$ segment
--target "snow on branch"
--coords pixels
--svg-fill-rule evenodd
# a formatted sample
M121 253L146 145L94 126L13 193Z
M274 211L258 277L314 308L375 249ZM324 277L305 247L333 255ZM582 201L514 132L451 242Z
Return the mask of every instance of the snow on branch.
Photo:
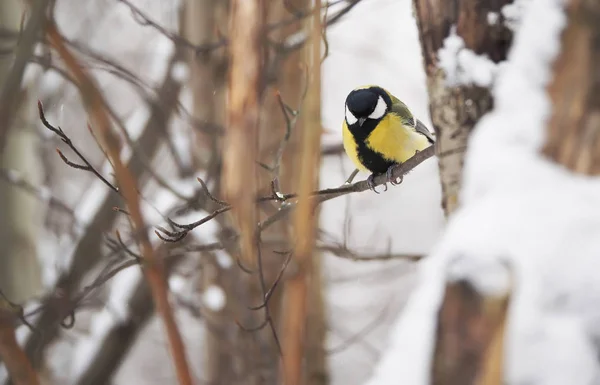
M465 43L463 39L455 33L457 28L453 27L449 35L444 41L444 46L438 51L439 63L440 67L445 71L445 79L448 87L455 87L463 85L475 85L481 87L490 87L495 79L499 64L495 63L484 55L477 55L471 50L465 47Z

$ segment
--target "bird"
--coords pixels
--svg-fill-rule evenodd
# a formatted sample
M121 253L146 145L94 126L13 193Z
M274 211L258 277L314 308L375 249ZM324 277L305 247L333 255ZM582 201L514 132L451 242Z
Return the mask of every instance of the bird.
M374 177L386 173L388 182L394 185L401 183L392 178L392 172L394 167L404 162L418 152L427 148L435 142L435 137L425 125L415 117L404 103L385 89L376 85L367 85L353 89L347 96L345 103L345 116L342 129L343 135L343 145L346 153L353 162L358 170L371 173L367 180L368 187L376 193Z

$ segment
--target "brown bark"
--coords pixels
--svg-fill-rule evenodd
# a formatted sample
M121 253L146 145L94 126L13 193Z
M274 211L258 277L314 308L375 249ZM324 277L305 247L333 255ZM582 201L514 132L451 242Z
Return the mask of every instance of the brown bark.
M302 129L301 154L298 160L299 179L300 183L298 191L299 196L297 210L294 217L295 233L294 261L297 271L285 282L284 303L286 304L282 327L283 351L283 383L287 385L300 385L307 379L303 372L306 344L306 325L308 317L309 295L310 281L321 277L314 275L314 243L318 222L315 210L314 200L310 199L310 193L318 188L318 176L320 161L321 110L320 111L321 95L321 52L322 22L320 12L314 12L308 20L306 30L310 32L310 37L304 49L304 59L308 66L309 81L307 95L303 110L304 122ZM321 1L317 0L312 4L315 9L320 9Z
M600 175L600 71L600 49L598 43L600 39L600 2L588 0L570 0L566 8L568 23L561 37L561 51L553 66L554 78L548 88L552 104L552 115L549 123L547 139L542 151L546 156L578 173L593 175Z
M190 75L189 86L192 92L192 105L191 114L199 123L211 123L222 125L225 119L225 99L227 67L227 50L223 48L208 50L188 51L188 63L190 67ZM188 41L199 46L214 43L218 38L217 30L227 23L227 1L213 0L187 0L184 7L183 22L183 32ZM200 169L207 167L219 148L218 135L209 135L192 127L190 134L190 148L195 168Z
M509 296L500 296L496 297L480 293L468 281L458 281L447 284L443 303L438 315L438 322L435 345L434 359L432 367L432 384L457 385L503 385L503 355L504 331L507 315Z
M257 177L258 131L260 104L261 71L263 58L263 16L262 0L233 0L230 18L229 50L230 54L229 83L227 106L227 126L223 154L222 186L225 198L232 206L231 214L234 225L240 236L240 248L241 260L249 266L256 266L256 226L258 222L257 210L255 201L257 196Z
M414 6L424 60L430 103L430 112L433 125L437 138L436 146L442 187L442 205L447 216L451 214L459 204L458 198L462 181L462 169L469 136L477 121L493 107L493 100L489 89L473 85L464 85L453 87L446 85L446 75L443 69L439 67L437 52L444 45L444 40L450 33L452 27L456 26L456 33L465 41L465 47L478 54L487 55L493 62L499 62L505 59L512 40L512 33L502 24L502 17L493 25L488 25L487 16L489 12L499 12L503 6L512 2L512 0L492 0L488 1L468 0L414 0Z
M296 51L290 55L284 64L282 76L278 83L278 87L284 99L293 106L298 106L300 110L300 115L292 131L283 156L280 182L283 191L299 191L302 182L299 158L302 156L302 131L306 124L306 119L310 111L305 109L302 98L308 81L306 71L303 65L303 51ZM329 380L325 347L326 339L326 322L325 305L323 295L323 284L321 258L323 254L313 249L311 271L312 278L308 283L308 299L309 307L306 322L306 347L304 371L304 383L316 385L327 384ZM287 1L292 9L301 11L309 9L312 5L310 1L305 0ZM286 239L291 241L293 237L293 227L279 228L286 232ZM288 31L288 35L296 32L303 26L299 21L298 25ZM320 209L317 207L315 215L319 215ZM317 76L317 73L313 71L310 76ZM278 127L284 127L283 121ZM281 308L285 309L285 304L282 304Z

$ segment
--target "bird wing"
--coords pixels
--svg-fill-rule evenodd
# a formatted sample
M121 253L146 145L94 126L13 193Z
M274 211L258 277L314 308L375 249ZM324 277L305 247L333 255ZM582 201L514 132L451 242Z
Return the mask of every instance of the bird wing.
M419 133L427 137L427 138L432 144L435 142L435 138L433 135L425 125L419 120L415 118L415 130Z
M417 132L423 135L428 139L430 143L435 143L435 138L426 126L419 120L414 117L407 106L401 101L397 97L392 96L392 107L389 111L399 116L402 120L404 124L414 128L416 132Z

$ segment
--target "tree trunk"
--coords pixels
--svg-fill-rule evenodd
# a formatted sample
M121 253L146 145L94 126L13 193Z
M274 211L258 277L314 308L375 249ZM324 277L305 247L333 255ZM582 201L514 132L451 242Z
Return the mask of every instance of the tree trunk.
M318 227L318 212L310 196L311 192L317 189L319 184L321 124L321 59L322 21L320 12L313 12L306 20L305 29L309 37L303 49L303 60L307 65L307 88L306 99L302 106L303 122L301 129L300 149L296 163L297 171L296 176L299 198L296 212L294 214L294 240L293 259L295 272L285 281L284 296L284 316L282 320L282 335L283 357L282 363L283 383L287 385L299 385L304 383L323 382L324 360L322 346L316 345L315 337L324 331L315 317L310 323L310 306L318 306L312 316L323 314L320 293L320 269L314 268L321 265L316 261L315 248L316 231ZM321 10L321 0L312 1L312 7L317 10ZM309 347L318 356L313 359L308 359ZM307 334L311 326L311 335ZM311 289L315 290L312 296ZM312 367L306 367L310 363Z
M192 95L192 106L191 113L198 123L223 125L225 118L225 100L227 65L227 52L225 48L194 50L188 50L188 63L191 71L190 84ZM183 22L183 28L184 36L192 43L198 46L209 46L219 39L217 31L226 31L228 12L228 1L212 0L187 0L184 5ZM207 134L192 126L190 134L190 149L195 169L204 169L214 157L216 151L219 147L218 136Z
M302 182L299 165L301 140L307 114L303 97L307 85L306 70L301 63L305 62L302 49L285 54L276 49L270 52L265 80L268 91L264 96L263 111L261 117L260 146L260 159L272 166L279 151L283 150L281 159L277 188L284 192L298 191ZM308 283L308 297L309 309L305 323L306 336L305 340L306 346L302 376L306 384L324 384L328 377L327 373L325 347L326 335L325 314L321 274L320 253L313 252L312 278ZM271 4L268 17L269 25L310 10L311 2L306 0L290 0ZM281 220L281 226L272 226L262 233L264 239L277 239L282 245L277 249L288 250L293 246L294 235L291 217ZM279 284L269 302L269 307L280 336L284 338L282 322L285 318L286 305L283 296L283 286ZM263 247L263 252L267 282L271 282L275 279L283 261L282 255L274 253L273 247ZM305 23L300 18L295 22L270 34L270 38L280 43L303 28ZM271 183L273 173L263 172L259 184L262 194L267 195L272 194ZM288 116L291 120L288 127L277 93L285 104L300 113L297 117ZM274 373L278 371L279 356L275 355L272 360ZM274 208L270 206L263 211L268 215L273 213ZM289 276L285 273L284 280Z
M567 24L561 35L560 52L552 67L553 79L547 88L552 104L552 113L547 125L547 136L541 152L547 157L577 173L589 175L600 175L600 91L599 85L600 48L597 43L600 39L600 2L571 0L566 5ZM503 358L505 354L503 344L509 297L496 297L480 293L467 282L459 281L447 285L444 300L439 313L433 369L433 384L504 384ZM527 279L525 274L521 279Z
M513 0L493 0L484 2L475 0L414 0L414 5L423 55L430 102L430 113L437 139L436 146L442 190L442 207L448 217L458 208L461 188L464 158L471 132L482 116L492 109L494 102L490 89L494 79L467 79L460 77L461 65L457 51L443 53L453 55L458 64L454 69L442 60L440 50L449 50L454 41L449 44L447 39L462 39L463 49L470 50L475 54L487 56L494 64L506 60L512 41L512 32L505 24L501 11L503 6L510 4ZM508 300L507 296L487 297L481 294L467 282L460 281L447 284L443 301L438 316L432 371L432 384L502 384L502 344ZM464 68L468 76L470 69Z
M553 111L549 125L547 139L542 151L548 157L578 173L590 175L600 175L600 169L600 82L600 48L597 43L600 39L600 3L593 1L580 1L570 0L566 9L568 24L562 35L561 42L561 52L554 64L554 79L548 88L552 103Z
M257 253L256 226L258 219L256 204L258 177L256 160L257 160L259 139L258 133L261 98L261 86L264 45L263 31L264 27L264 14L262 0L233 0L229 24L229 66L226 133L223 150L222 188L226 200L232 205L231 216L234 225L240 237L239 244L241 260L248 266L257 267Z
M453 82L440 64L439 50L444 46L444 42L455 27L455 32L464 42L464 47L479 55L486 55L495 63L505 60L512 40L512 33L505 25L500 10L504 5L512 3L513 0L492 0L488 1L468 0L414 0L414 5L427 78L427 85L429 93L431 118L437 138L436 146L442 189L442 205L447 217L457 208L462 179L462 169L469 136L473 128L480 118L492 108L493 102L489 86L480 84ZM496 15L496 23L490 23L488 15Z

